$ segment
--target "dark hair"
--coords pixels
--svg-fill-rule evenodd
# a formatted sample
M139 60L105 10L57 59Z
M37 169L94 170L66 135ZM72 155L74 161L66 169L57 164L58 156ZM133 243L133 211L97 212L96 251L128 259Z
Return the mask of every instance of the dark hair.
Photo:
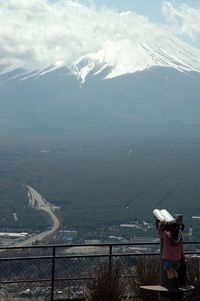
M177 223L169 223L168 226L168 231L170 232L172 240L175 241L177 240L180 233L180 225Z

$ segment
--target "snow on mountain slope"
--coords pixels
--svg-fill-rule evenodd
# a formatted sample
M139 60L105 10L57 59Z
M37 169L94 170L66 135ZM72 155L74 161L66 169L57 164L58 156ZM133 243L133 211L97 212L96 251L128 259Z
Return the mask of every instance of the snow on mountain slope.
M191 71L200 72L200 50L192 47L173 36L171 37L165 33L162 35L159 34L154 36L154 39L146 39L143 37L137 41L132 41L124 40L119 43L109 42L100 50L95 53L91 53L86 56L81 58L75 62L72 69L74 73L81 82L84 82L89 74L92 73L96 75L106 69L109 70L105 78L109 79L118 76L129 73L132 73L140 71L156 66L173 68L182 72L187 72Z
M137 72L155 66L171 67L181 71L195 71L200 72L200 50L193 48L168 32L165 28L165 23L157 25L153 23L146 17L131 11L121 12L105 8L100 9L94 5L85 5L73 0L67 1L48 1L44 0L26 1L18 1L8 0L2 2L2 7L0 11L0 29L0 75L18 69L27 70L24 78L20 75L19 80L42 76L59 68L65 67L70 68L80 81L84 82L88 76L101 73L101 77L112 78L124 74Z

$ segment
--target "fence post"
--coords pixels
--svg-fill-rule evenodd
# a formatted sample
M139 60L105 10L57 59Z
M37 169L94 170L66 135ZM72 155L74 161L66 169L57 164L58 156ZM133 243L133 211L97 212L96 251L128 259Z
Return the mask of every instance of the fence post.
M110 243L109 248L109 272L111 272L112 266L112 246Z
M52 251L52 270L51 285L51 301L54 301L54 292L55 276L55 246L51 247L53 248Z

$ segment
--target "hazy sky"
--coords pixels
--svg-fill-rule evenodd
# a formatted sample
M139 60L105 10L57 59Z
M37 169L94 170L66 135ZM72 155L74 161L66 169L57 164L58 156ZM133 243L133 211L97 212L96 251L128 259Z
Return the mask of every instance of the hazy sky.
M123 43L130 43L140 36L147 39L159 32L165 35L174 35L193 46L200 49L200 0L187 0L183 1L179 0L170 1L160 0L50 0L0 0L0 69L4 66L11 65L30 69L44 67L56 62L57 65L72 61L83 55L97 51L104 45L112 43L117 47Z
M177 34L181 34L182 38L193 45L200 48L200 0L174 0L170 1L160 0L81 0L80 2L83 4L93 4L99 7L107 7L114 10L125 11L130 10L143 15L149 18L153 22L160 24L169 26L171 29L174 28L174 30Z
M172 31L174 28L175 33L181 36L181 38L188 42L194 46L200 48L200 0L174 0L170 1L160 0L90 0L82 0L81 3L85 4L92 3L99 7L106 7L117 10L121 11L125 11L130 10L148 17L151 21L164 26L169 26Z

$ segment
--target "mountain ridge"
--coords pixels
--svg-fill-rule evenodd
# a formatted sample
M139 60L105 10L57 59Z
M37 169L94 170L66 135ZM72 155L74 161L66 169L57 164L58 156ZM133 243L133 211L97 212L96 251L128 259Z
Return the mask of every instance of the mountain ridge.
M100 74L90 78L82 86L74 75L67 68L61 68L45 74L40 77L29 77L25 80L20 80L20 76L24 77L20 70L18 75L12 72L6 76L0 78L0 82L4 82L0 86L0 102L1 108L0 117L1 133L8 135L9 128L13 135L16 133L45 133L50 137L54 130L61 134L65 132L75 131L74 136L78 135L84 129L94 133L106 129L110 131L118 129L127 130L155 126L157 127L186 125L190 127L199 123L199 117L200 107L198 99L198 94L200 78L200 74L195 72L185 73L177 71L172 68L152 67L153 68L140 72L119 76L109 80L103 80Z
M71 69L72 71L81 82L84 83L89 74L93 73L95 75L99 74L107 68L109 70L104 78L109 79L118 76L137 72L157 66L162 67L170 67L182 72L188 72L193 71L200 72L200 50L193 48L180 40L174 37L167 40L156 41L155 43L139 43L132 53L130 49L126 51L132 54L129 56L124 53L123 57L121 54L117 57L119 51L111 49L111 51L106 47L96 52L83 57L76 61Z
M95 27L88 37L80 37L76 40L79 46L92 36L95 41L88 42L85 50L79 52L72 56L75 46L70 46L68 39L63 39L63 44L59 48L61 52L48 59L50 49L47 46L44 61L30 57L28 61L23 55L20 60L14 60L18 53L7 54L6 51L0 61L0 75L19 68L26 70L24 78L42 76L57 69L64 67L70 69L72 73L76 76L81 83L85 82L89 76L95 76L101 74L103 78L110 79L118 76L142 71L156 66L163 67L170 67L182 72L188 72L193 71L200 72L200 50L191 46L166 30L155 25L149 21L132 13L121 13L115 29L114 24L109 26L102 37L101 31L104 24L99 24L100 27ZM36 45L34 43L30 46L34 55L34 53Z

